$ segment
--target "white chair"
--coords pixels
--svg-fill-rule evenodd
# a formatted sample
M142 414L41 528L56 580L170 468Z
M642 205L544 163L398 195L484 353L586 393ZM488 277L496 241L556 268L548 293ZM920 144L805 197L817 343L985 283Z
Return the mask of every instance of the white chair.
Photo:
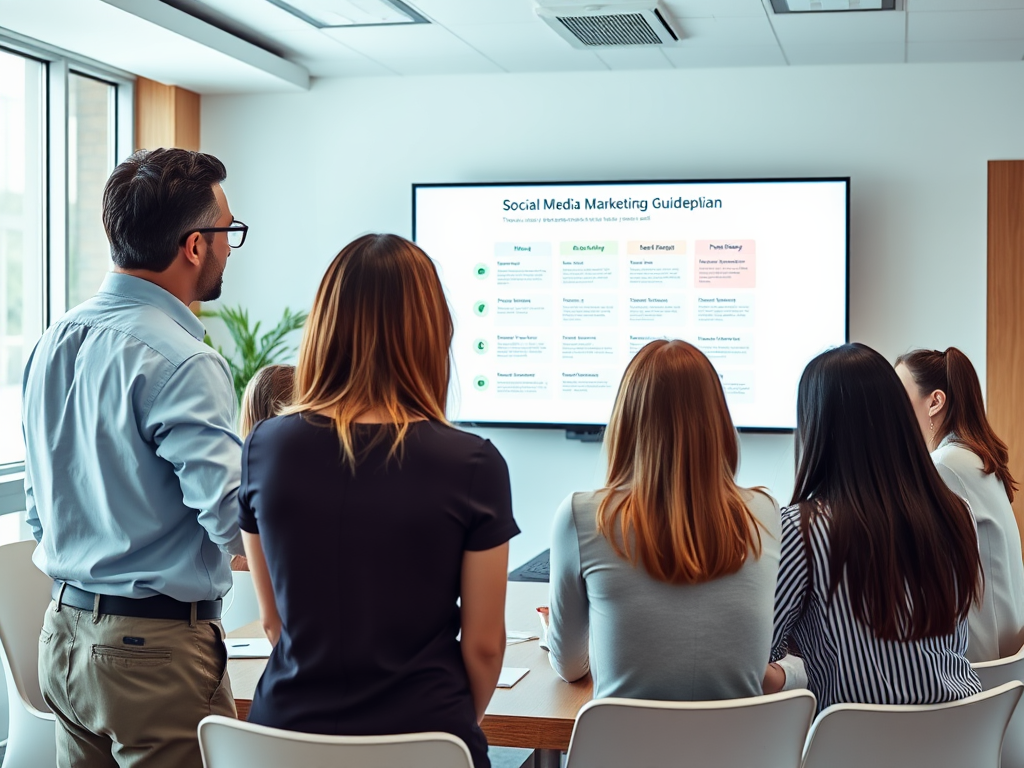
M257 725L220 716L208 716L199 723L199 740L205 768L278 768L282 766L368 768L473 768L472 758L464 742L451 734L436 732L378 736L331 736L299 733Z
M225 598L226 606L221 619L225 632L230 632L240 628L260 618L259 608L251 575L248 571L232 571L233 585L232 589Z
M809 690L794 690L766 696L720 701L683 702L607 698L589 702L580 710L572 734L565 768L595 768L637 766L648 768L695 766L702 768L798 768L805 738L816 708L815 698Z
M971 664L982 684L984 690L991 690L1007 682L1024 681L1024 649L1015 655L993 661ZM1010 720L1004 737L1002 749L1001 768L1024 768L1024 707L1019 704Z
M9 712L8 703L8 696L6 688L6 677L2 663L0 663L0 750L5 749L7 743L8 733ZM1 764L3 759L0 759Z
M6 678L10 715L8 743L2 764L3 768L51 768L56 764L55 718L43 700L38 679L38 642L44 614L50 600L51 580L37 569L30 559L37 543L28 540L0 547L0 654Z
M1013 682L958 701L932 705L897 705L839 704L827 708L816 718L809 735L802 768L976 768L999 768L1000 750L1005 730L1024 688L1022 682Z

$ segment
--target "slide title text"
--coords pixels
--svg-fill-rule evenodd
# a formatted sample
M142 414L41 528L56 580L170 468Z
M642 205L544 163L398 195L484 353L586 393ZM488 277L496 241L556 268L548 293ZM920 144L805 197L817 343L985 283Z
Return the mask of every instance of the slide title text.
M718 198L685 198L681 197L665 198L655 197L651 200L632 198L615 199L586 198L579 200L570 197L563 200L552 198L539 198L516 201L508 199L503 200L503 211L573 210L637 210L645 213L649 207L656 209L679 209L686 210L722 208L724 203Z

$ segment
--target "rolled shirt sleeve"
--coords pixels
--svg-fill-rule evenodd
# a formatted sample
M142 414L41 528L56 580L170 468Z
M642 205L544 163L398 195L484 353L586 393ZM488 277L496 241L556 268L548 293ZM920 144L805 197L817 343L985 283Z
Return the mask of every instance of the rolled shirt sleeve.
M192 356L176 369L160 390L148 414L148 428L152 430L157 455L171 464L179 480L184 504L198 511L198 520L215 544L230 554L244 555L238 523L239 513L238 495L241 478L241 441L234 429L236 407L230 373L224 360L213 352Z

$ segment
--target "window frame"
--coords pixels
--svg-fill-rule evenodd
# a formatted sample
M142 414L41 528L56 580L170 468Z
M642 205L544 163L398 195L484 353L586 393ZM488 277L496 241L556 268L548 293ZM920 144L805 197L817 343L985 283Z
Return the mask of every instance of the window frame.
M44 65L43 123L45 127L42 188L43 212L43 260L31 267L40 271L42 317L34 319L33 325L43 331L68 310L69 218L69 77L73 74L85 76L116 87L112 116L115 158L125 158L135 150L135 75L0 28L0 51L29 58ZM0 464L0 515L24 511L26 506L24 492L24 462Z

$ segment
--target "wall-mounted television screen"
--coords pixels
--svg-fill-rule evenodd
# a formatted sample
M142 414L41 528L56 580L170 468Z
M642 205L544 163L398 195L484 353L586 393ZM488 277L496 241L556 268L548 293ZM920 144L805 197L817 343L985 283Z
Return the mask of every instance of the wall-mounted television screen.
M793 430L797 382L806 363L821 351L848 341L849 178L747 180L505 184L420 184L413 187L413 237L437 265L454 317L453 370L449 415L455 422L497 426L581 427L607 424L621 375L632 356L649 341L661 338L689 340L706 354L719 373L734 422L740 429Z

